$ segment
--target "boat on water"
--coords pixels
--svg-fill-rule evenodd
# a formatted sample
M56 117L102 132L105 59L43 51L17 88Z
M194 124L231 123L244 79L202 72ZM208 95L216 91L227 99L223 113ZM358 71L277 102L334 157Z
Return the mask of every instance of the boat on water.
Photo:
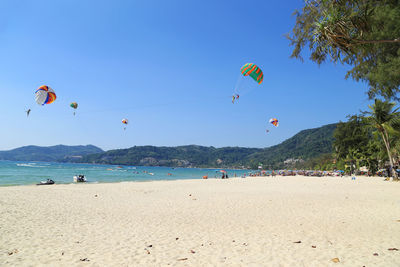
M45 180L47 181L42 181L36 185L51 185L55 183L53 180L49 179Z
M84 175L80 174L79 175L75 175L73 178L74 182L87 182L87 181Z

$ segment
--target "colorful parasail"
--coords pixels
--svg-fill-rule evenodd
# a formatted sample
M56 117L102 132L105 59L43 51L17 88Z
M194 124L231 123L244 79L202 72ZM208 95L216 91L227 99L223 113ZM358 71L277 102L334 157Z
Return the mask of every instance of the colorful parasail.
M232 96L232 102L233 104L239 100L239 96L243 96L259 86L263 81L263 73L261 69L256 65L253 63L247 63L241 67L241 72L239 76L238 80L234 89L234 92Z
M50 104L54 102L56 99L56 95L53 89L48 86L44 85L42 85L36 90L35 95L35 101L40 105Z
M279 123L277 119L276 118L272 118L268 121L276 127L278 127Z
M261 84L263 81L263 73L261 69L256 65L252 63L247 63L241 68L241 72L243 76L249 76L253 79L259 84Z
M73 102L70 104L70 108L71 107L75 110L76 110L78 106L77 102ZM74 110L73 114L75 117L76 112Z
M125 125L129 124L128 123L128 119L122 119L122 123ZM124 130L126 130L126 127L124 127Z
M70 105L71 108L77 109L78 105L77 102L72 102Z

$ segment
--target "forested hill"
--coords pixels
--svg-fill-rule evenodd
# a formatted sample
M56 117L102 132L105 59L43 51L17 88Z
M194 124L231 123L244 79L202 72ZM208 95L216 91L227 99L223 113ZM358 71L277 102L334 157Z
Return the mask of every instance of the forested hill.
M262 149L258 148L227 147L219 148L193 145L173 147L137 146L127 149L112 150L105 152L97 147L92 145L82 146L68 146L60 145L47 147L31 146L27 146L7 151L0 151L0 160L33 161L47 161L70 162L92 163L126 165L157 166L184 167L208 167L223 168L227 167L238 168L256 168L261 164L266 168L289 168L293 166L301 167L305 161L319 157L322 155L332 153L333 132L336 128L336 124L330 124L318 128L305 130L302 131L278 145Z
M277 145L263 149L263 150L250 155L247 160L253 163L262 163L264 167L279 168L283 168L286 166L292 166L296 163L300 163L310 159L316 158L325 154L329 154L333 152L333 133L337 126L337 123L327 125L317 128L309 129L301 131L292 137ZM301 166L303 164L296 164Z
M143 146L137 146L127 149L112 150L102 153L92 155L88 155L82 158L80 162L108 164L127 165L158 166L185 167L203 167L242 166L247 164L246 159L249 155L262 150L257 148L223 147L223 148L208 147L193 145L187 145L189 146L167 147Z
M0 160L30 161L67 161L76 160L82 158L84 155L104 152L103 150L97 147L92 145L81 146L73 146L58 145L54 146L45 147L35 146L26 146L6 151L0 151Z
M265 168L281 168L311 159L332 152L333 132L336 128L336 124L330 124L318 128L305 130L302 131L278 145L263 149L257 148L226 147L222 148L208 147L193 145L173 147L137 146L127 149L112 150L102 153L87 155L77 161L79 162L109 164L126 165L159 166L184 167L215 167L256 168L260 162Z

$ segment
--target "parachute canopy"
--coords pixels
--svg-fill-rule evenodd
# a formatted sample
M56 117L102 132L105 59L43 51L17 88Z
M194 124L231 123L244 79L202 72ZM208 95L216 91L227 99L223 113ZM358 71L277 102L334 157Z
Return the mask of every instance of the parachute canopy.
M53 89L48 86L44 85L42 85L36 90L35 95L35 101L40 105L50 104L54 102L56 99L56 95Z
M70 104L70 108L71 107L75 109L77 109L78 105L77 102L73 102Z
M256 65L252 63L247 63L241 68L241 72L243 76L249 76L253 78L258 84L261 84L263 80L263 73L261 69Z
M127 125L128 124L128 120L126 119L122 119L122 123Z
M276 127L280 124L279 123L277 119L276 118L272 118L268 121Z

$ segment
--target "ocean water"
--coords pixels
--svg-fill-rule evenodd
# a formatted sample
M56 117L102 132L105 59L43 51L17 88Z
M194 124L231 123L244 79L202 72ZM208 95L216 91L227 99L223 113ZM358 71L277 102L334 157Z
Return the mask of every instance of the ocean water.
M44 180L50 179L54 180L56 184L64 184L73 183L73 176L79 174L84 174L88 182L97 183L102 183L130 181L176 180L183 179L201 179L205 174L210 178L220 178L222 174L219 169L185 168L159 167L133 166L102 165L90 164L61 163L41 162L2 161L0 162L0 186L25 185L29 185L36 184ZM237 170L223 169L228 173L229 177L234 177L235 173L239 177L246 173L252 172L248 170Z

